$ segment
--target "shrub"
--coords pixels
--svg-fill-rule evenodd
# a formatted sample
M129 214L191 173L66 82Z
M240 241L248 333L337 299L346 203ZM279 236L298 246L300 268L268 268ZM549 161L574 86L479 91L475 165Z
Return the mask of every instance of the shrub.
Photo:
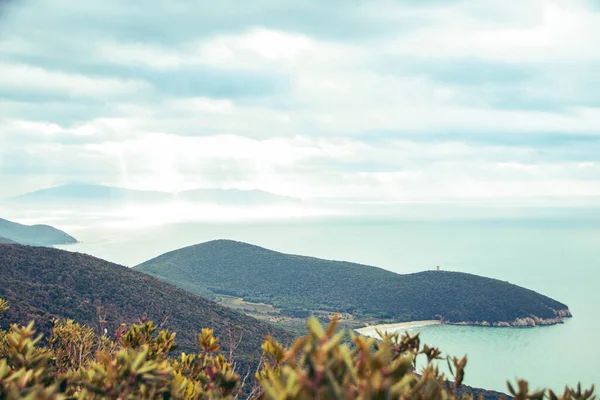
M41 345L42 335L36 335L32 322L26 327L11 326L8 331L0 331L0 400L43 399L53 400L74 399L232 399L244 396L266 400L293 399L452 399L473 397L458 394L465 372L466 358L447 358L454 378L450 383L438 369L437 362L442 359L440 350L420 343L419 335L383 334L380 341L350 333L350 344L345 340L347 333L339 330L335 318L325 330L314 317L307 321L308 333L298 339L287 349L269 336L262 346L263 357L253 383L247 382L235 372L234 364L220 352L219 340L211 329L203 329L197 336L198 353L174 355L176 334L159 328L151 321L120 328L112 338L96 335L93 329L69 320L57 320L46 346ZM531 392L526 381L518 381L516 387L509 385L509 391L517 400L550 399L594 399L593 388L586 390L567 388L560 396L549 390ZM426 366L417 374L415 365L418 357L427 358ZM7 303L0 299L0 311L7 310Z

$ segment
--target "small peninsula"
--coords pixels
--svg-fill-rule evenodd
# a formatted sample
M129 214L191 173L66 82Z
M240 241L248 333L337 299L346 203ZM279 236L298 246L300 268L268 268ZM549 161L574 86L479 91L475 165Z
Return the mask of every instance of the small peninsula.
M37 246L47 246L68 244L77 243L75 238L63 231L48 225L25 225L0 218L0 243L14 243Z
M338 313L343 319L372 324L433 320L443 323L500 327L515 326L532 326L556 324L571 316L568 306L551 298L522 287L503 281L465 273L435 270L409 274L398 274L381 268L342 261L335 261L282 253L245 243L228 240L216 240L169 252L139 265L134 268L180 287L255 314L257 308L262 308L264 314L271 314L275 320L284 316L303 318L310 314L319 315Z

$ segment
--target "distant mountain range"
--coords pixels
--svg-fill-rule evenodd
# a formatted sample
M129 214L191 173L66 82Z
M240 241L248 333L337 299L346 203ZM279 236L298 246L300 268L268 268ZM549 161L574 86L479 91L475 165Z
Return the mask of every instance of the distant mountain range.
M260 347L266 335L270 333L283 342L293 339L285 331L217 304L211 301L172 286L148 275L87 255L49 248L24 246L13 244L0 244L0 297L9 301L10 309L0 317L0 327L5 328L8 323L26 324L32 320L36 320L36 327L45 333L49 332L54 318L70 318L93 327L98 327L99 318L106 318L108 331L112 333L122 323L136 322L145 315L157 323L166 318L166 327L177 332L179 351L192 352L196 350L195 335L203 328L214 327L226 352L230 349L229 334L244 338L235 351L236 361L246 365L256 365L260 357Z
M282 196L259 190L217 189L202 189L183 191L174 193L154 191L135 190L108 186L84 184L69 184L40 190L3 200L8 202L31 203L51 203L60 202L61 204L70 203L86 202L86 204L93 204L97 203L110 204L130 202L135 203L160 203L176 201L183 201L199 203L238 204L250 205L255 204L266 204L299 201L293 198Z
M65 232L48 225L37 225L29 226L10 221L0 218L0 243L17 243L31 245L45 246L77 243L76 239Z
M402 275L379 268L347 262L325 260L309 257L281 253L245 243L226 240L217 240L169 252L134 268L193 292L209 296L221 294L243 297L246 301L267 303L286 310L324 310L349 313L364 317L388 318L400 321L442 319L448 323L503 326L515 325L522 326L560 323L564 317L569 317L570 313L566 305L530 290L502 281L459 272L433 271Z

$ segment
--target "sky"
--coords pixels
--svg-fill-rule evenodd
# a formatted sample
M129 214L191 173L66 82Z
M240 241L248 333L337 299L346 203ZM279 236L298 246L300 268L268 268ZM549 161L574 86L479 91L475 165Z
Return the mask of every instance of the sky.
M478 1L313 1L291 2L270 0L209 2L201 0L155 1L5 0L0 7L0 198L71 182L102 184L138 189L173 191L197 188L254 188L301 198L335 198L356 201L414 201L418 202L501 201L593 202L600 198L600 40L600 7L597 2L527 0L516 2Z

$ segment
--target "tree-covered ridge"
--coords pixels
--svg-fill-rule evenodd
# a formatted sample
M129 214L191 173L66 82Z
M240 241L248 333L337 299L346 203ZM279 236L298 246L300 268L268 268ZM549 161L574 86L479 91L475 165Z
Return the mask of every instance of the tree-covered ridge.
M35 225L29 226L13 222L0 218L0 237L20 244L45 246L54 245L76 243L77 240L65 232L47 225ZM0 243L10 243L8 242L3 242L0 238Z
M248 365L253 364L260 358L259 348L266 334L271 334L283 341L291 340L285 331L219 305L202 297L189 293L145 274L91 256L49 248L14 245L0 245L0 296L8 300L12 306L0 319L0 326L13 322L23 325L35 319L37 329L47 334L51 331L53 318L67 318L95 327L104 326L109 331L114 331L124 323L134 322L145 316L158 321L165 321L165 326L179 332L178 341L181 349L188 352L196 350L195 333L202 328L211 327L222 337L224 351L235 350L239 361Z
M297 310L311 310L320 309L406 321L444 318L445 322L500 323L535 317L535 323L559 323L562 316L569 316L568 307L564 304L530 290L502 281L459 272L433 271L402 275L379 268L347 262L325 260L309 257L281 253L245 243L223 240L217 240L169 252L134 268L202 295L231 294L252 301L268 303L284 309Z
M261 363L253 377L248 374L242 379L232 357L220 352L221 346L212 329L205 328L195 336L198 351L189 354L176 352L176 333L158 329L153 322L144 322L125 327L111 338L104 333L96 334L93 329L69 320L56 320L46 346L40 346L41 337L36 334L33 321L26 326L13 325L7 330L0 330L0 399L14 400L31 399L59 400L66 399L225 399L247 398L269 400L292 399L371 399L436 400L473 399L472 391L463 389L462 384L465 377L467 358L443 357L439 349L421 344L418 335L385 334L380 341L350 334L352 345L345 343L346 332L337 330L335 318L325 329L313 318L307 323L308 333L286 348L269 336L263 344ZM594 400L593 388L584 390L566 387L562 395L548 390L530 391L526 381L518 381L516 386L508 385L511 395L518 400L572 400ZM445 358L452 367L453 378L449 380L438 370L437 362ZM496 397L499 393L479 391L479 399ZM10 307L0 298L0 315ZM418 358L426 360L426 364L415 373Z

